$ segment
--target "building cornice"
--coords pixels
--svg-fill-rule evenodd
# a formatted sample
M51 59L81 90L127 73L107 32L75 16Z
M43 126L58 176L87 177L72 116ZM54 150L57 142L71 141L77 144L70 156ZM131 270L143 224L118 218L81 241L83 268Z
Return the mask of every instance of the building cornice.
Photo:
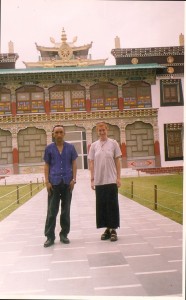
M85 59L79 59L61 60L54 59L52 60L41 61L35 62L23 62L27 68L47 68L64 67L68 67L89 66L105 65L107 59L99 59L95 60Z
M106 111L83 112L68 112L56 113L48 115L44 113L42 114L26 114L13 116L11 115L6 115L0 116L0 124L17 124L35 122L41 122L43 123L52 121L56 122L57 121L63 121L63 124L66 120L67 122L72 121L80 121L100 119L117 119L130 118L155 117L155 119L158 115L158 109L156 108L145 108L141 109L132 109L134 110L127 109L123 111L116 110Z
M171 47L160 47L142 48L123 48L113 49L112 48L111 53L115 58L124 57L145 57L158 56L177 55L184 55L184 46L175 46Z
M140 65L120 66L112 66L80 67L74 68L70 67L62 68L56 68L52 69L48 68L36 69L18 69L4 70L0 70L0 85L5 86L9 82L16 82L22 84L38 84L43 81L57 83L55 82L62 83L68 81L68 83L78 83L85 80L97 80L98 83L102 78L105 78L111 82L116 78L121 78L126 81L133 80L140 80L147 81L152 84L155 84L156 77L158 66L157 64L147 66L149 65L144 66ZM163 68L161 65L159 69Z
M19 57L17 53L0 53L0 63L11 62L16 62Z

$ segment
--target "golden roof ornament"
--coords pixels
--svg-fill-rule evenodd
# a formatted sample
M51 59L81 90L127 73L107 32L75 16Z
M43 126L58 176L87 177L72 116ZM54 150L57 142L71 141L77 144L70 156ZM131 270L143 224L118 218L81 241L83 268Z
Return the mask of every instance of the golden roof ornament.
M56 42L54 38L52 37L50 37L50 42L53 44L55 48L59 48L61 46L61 42ZM74 38L73 36L72 42L68 42L68 45L71 47L75 47L75 43L77 42L77 38L78 38L76 35Z
M138 60L135 56L133 59L132 57L131 63L134 64L138 64Z
M14 45L12 41L9 41L8 45L9 53L14 53Z
M66 33L64 28L62 28L61 36L61 40L56 42L54 38L50 36L50 42L54 45L47 47L38 45L35 42L36 48L40 53L39 61L35 62L23 62L27 68L42 67L48 67L46 68L53 67L51 68L66 66L76 67L81 66L90 66L105 65L105 63L108 58L104 59L91 59L90 54L88 59L88 54L89 50L92 46L93 42L79 46L76 46L75 44L77 40L77 35L71 40L73 41L68 42Z
M180 46L184 46L184 35L181 33L179 36L179 40Z
M66 43L67 39L66 34L64 28L62 28L62 32L61 39L62 43Z
M64 27L62 30L62 34L61 39L62 43L59 49L58 53L61 59L67 61L71 59L73 54L73 50L72 49L66 41L67 41L66 33L65 32Z
M115 46L116 50L117 48L121 48L120 43L120 39L117 35L115 38Z

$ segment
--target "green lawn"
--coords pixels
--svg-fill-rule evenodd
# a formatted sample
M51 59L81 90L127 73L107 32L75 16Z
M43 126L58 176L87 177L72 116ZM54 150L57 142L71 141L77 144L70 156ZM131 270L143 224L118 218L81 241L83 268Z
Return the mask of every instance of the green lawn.
M122 178L122 184L119 189L119 193L159 213L183 225L183 175L161 175L159 176L149 176L126 178ZM157 187L157 210L155 210L155 184Z
M23 185L8 185L0 186L0 221L7 217L11 213L18 208L36 194L44 187L42 183L32 183L32 186L31 184Z

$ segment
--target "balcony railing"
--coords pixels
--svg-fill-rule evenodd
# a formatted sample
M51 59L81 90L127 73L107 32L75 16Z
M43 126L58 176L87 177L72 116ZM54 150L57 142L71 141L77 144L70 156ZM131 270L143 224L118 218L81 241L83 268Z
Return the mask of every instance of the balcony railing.
M138 117L157 117L158 113L158 109L156 108L149 108L147 109L130 109L122 111L117 110L113 111L105 111L83 112L70 112L52 113L48 115L44 113L30 114L22 114L14 116L10 115L6 115L0 116L0 124L7 123L14 123L37 122L60 121L72 121L83 120L106 119L118 119Z

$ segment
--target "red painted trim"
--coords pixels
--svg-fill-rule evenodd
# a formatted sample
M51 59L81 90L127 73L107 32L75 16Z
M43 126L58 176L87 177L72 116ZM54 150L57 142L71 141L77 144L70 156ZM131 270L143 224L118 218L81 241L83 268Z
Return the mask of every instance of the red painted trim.
M180 166L176 167L167 167L151 168L141 168L137 170L150 174L161 174L170 173L168 174L173 173L183 173L183 166Z
M125 158L123 157L127 157L126 146L126 144L124 143L122 143L121 146L122 157Z
M123 111L124 105L124 101L122 97L121 96L118 100L119 110L122 111Z
M155 141L154 146L154 148L155 156L160 155L160 148L159 141Z
M11 112L13 116L16 116L16 104L17 103L13 102L11 104Z
M19 156L18 149L16 148L14 148L12 152L13 152L13 164L15 164L19 163Z
M50 114L50 108L49 101L46 101L45 104L45 110L46 114Z
M86 99L86 111L89 112L91 111L91 103L90 99Z

